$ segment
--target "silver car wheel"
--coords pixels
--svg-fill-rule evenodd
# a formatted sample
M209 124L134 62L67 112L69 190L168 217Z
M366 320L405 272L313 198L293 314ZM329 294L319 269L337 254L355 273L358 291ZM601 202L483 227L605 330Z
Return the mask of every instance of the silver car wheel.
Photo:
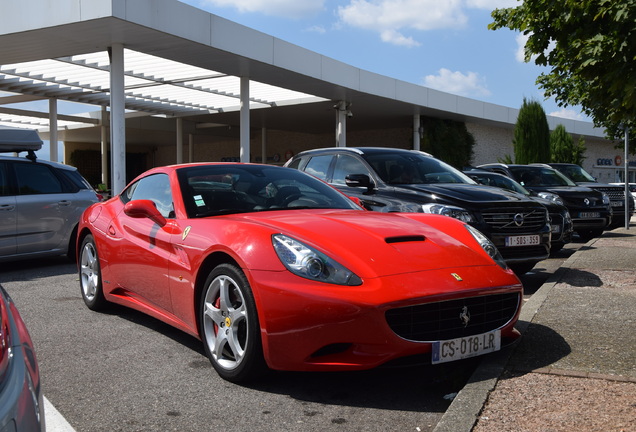
M80 263L80 281L83 294L86 300L92 302L97 294L100 282L100 272L97 253L94 244L91 242L86 242L81 252Z
M248 330L248 322L249 318L243 293L236 281L227 275L221 274L214 279L208 287L204 302L204 322L205 342L215 362L224 369L231 370L237 367L242 362L250 336Z

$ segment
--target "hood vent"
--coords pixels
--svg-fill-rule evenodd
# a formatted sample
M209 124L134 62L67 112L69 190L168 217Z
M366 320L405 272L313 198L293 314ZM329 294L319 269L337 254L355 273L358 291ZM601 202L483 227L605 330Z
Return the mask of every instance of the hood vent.
M391 244L395 243L416 242L420 242L425 241L425 237L421 235L411 235L407 236L402 236L388 237L385 239L386 243Z

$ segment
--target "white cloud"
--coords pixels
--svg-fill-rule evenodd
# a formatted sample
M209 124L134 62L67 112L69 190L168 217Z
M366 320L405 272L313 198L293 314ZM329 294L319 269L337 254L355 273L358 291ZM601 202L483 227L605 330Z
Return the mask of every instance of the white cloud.
M347 6L339 6L337 13L342 23L358 28L375 31L380 34L383 41L398 45L413 46L420 44L412 38L404 35L403 31L408 30L423 31L446 28L454 28L463 27L467 21L467 17L462 9L463 4L462 0L351 0Z
M484 80L476 72L469 72L466 74L458 71L454 72L442 67L437 75L429 75L424 78L424 85L431 88L446 92L463 96L489 96L491 93L487 88Z
M240 13L251 12L258 12L265 15L296 19L313 15L323 10L325 0L203 0L202 3L220 7L231 7L236 8Z
M525 62L525 45L529 37L529 35L525 35L521 33L516 36L517 49L515 53L515 58L518 62L523 63Z
M520 5L520 0L466 0L466 6L470 8L493 10L499 8L504 8L515 7Z
M569 109L563 108L561 110L549 113L549 115L566 119L585 121L589 120L581 113L577 111Z
M326 29L322 26L318 25L314 25L305 29L304 31L313 33L324 34L326 33Z

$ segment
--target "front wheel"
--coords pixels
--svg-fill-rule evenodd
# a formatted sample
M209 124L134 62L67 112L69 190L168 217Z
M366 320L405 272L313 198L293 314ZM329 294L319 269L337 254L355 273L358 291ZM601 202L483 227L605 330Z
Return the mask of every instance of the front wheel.
M241 382L253 379L262 374L266 369L263 356L259 325L254 298L247 279L241 270L232 264L221 264L214 269L207 278L202 294L200 310L201 336L206 354L218 374L224 379L234 382Z
M98 254L94 239L92 235L87 235L83 240L80 250L79 265L79 275L81 291L82 296L85 303L88 308L95 311L105 309L107 302L104 297L102 284L101 271Z

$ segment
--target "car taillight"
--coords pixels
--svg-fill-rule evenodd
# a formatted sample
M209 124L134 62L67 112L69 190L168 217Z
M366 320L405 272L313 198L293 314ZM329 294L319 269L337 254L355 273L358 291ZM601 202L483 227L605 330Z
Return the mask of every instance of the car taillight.
M104 201L104 196L102 194L95 192L97 193L95 193L98 200L100 202Z
M6 372L7 371L11 356L10 323L9 323L7 306L0 292L0 382L2 381Z

